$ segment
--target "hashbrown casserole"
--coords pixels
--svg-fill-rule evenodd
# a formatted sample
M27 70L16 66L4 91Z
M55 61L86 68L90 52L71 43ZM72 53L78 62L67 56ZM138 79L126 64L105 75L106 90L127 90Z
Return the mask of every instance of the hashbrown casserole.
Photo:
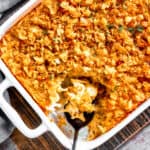
M0 56L14 75L27 90L36 102L43 110L46 113L50 111L49 108L52 104L59 103L63 106L67 104L67 107L63 110L71 113L73 117L78 117L84 119L83 114L84 110L90 112L95 111L94 117L88 126L89 130L88 140L91 140L111 129L142 103L150 97L150 0L59 0L43 0L41 4L18 23L8 32L0 42ZM97 103L93 106L92 101L97 98Z

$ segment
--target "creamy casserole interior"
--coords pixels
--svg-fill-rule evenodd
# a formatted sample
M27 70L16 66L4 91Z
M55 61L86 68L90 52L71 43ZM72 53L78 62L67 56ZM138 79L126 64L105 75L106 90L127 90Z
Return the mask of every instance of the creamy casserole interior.
M150 0L60 0L43 0L41 4L12 28L4 37L0 42L0 56L14 75L28 91L39 106L43 109L45 113L49 112L49 106L56 103L62 104L62 108L66 106L63 111L67 111L71 113L73 117L78 117L84 120L83 112L86 111L90 112L95 111L94 117L88 126L89 128L89 140L93 139L112 128L143 102L150 97ZM95 98L97 103L91 104Z

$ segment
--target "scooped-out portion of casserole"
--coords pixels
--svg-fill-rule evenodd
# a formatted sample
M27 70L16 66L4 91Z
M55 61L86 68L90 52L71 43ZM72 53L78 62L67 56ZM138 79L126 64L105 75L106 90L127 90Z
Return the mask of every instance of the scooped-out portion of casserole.
M68 112L71 114L72 118L77 117L84 120L83 112L90 112L95 111L94 117L88 126L89 130L88 140L91 140L111 129L142 103L150 97L150 0L43 0L41 4L12 28L3 38L0 42L0 56L14 75L31 95L38 105L42 108L45 113L50 112L50 106L57 104L61 104L62 108L57 108L57 110ZM96 104L92 102L96 99Z

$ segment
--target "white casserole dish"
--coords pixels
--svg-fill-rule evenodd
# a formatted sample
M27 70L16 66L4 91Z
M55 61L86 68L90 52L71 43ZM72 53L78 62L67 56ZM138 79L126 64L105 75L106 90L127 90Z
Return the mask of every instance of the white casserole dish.
M1 59L0 61L0 69L3 73L5 75L5 79L0 83L0 107L12 122L20 131L21 133L30 138L35 138L41 135L45 132L50 131L59 141L61 143L67 148L70 149L72 145L72 139L66 136L57 125L55 122L50 122L49 118L45 115L38 105L36 104L32 98L19 82L15 78L7 67ZM30 105L40 118L41 120L41 124L38 128L32 129L28 128L18 114L10 104L9 105L5 99L4 94L4 92L10 87L15 87L19 92L25 99L29 105ZM77 144L77 150L87 150L95 148L99 146L105 142L119 131L124 127L130 122L147 108L150 106L150 99L148 99L120 123L112 129L103 135L91 141L79 140ZM0 26L0 40L8 30L24 15L37 5L40 1L38 0L30 0L23 6L7 20L6 21L5 23Z

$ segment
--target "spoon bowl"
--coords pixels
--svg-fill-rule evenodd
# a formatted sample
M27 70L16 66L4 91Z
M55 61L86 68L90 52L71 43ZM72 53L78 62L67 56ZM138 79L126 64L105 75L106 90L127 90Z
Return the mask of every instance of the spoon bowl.
M78 137L79 130L83 127L87 125L88 125L88 123L92 120L94 115L94 111L92 112L88 113L90 112L84 112L84 115L85 121L80 120L82 119L76 118L72 119L70 114L67 112L64 113L68 122L70 123L75 130L73 141L73 143L72 150L75 150L76 146L76 144Z

